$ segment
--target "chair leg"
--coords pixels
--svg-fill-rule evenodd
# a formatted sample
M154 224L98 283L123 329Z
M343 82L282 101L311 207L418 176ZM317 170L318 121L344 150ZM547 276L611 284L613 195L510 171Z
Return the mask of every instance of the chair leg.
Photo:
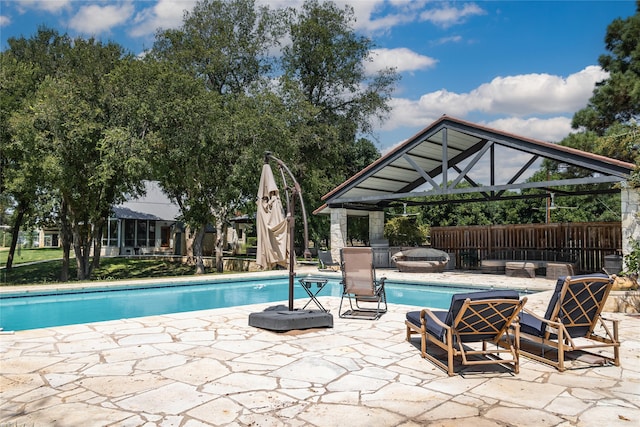
M558 345L557 355L558 357L558 371L562 372L563 371L565 370L564 363L564 347L565 345L563 333L563 329L559 328L557 337Z
M448 330L447 333L447 364L448 368L447 372L449 376L454 376L455 372L454 371L454 357L453 342L452 344L453 338L452 334L450 330Z
M619 345L618 326L618 322L614 320L613 325L613 334L614 342L618 344L614 346L614 362L615 366L620 366L620 356Z
M515 365L514 364L515 372L517 375L519 373L519 369L520 359L519 360L520 352L520 328L518 323L514 328L514 342L513 342Z

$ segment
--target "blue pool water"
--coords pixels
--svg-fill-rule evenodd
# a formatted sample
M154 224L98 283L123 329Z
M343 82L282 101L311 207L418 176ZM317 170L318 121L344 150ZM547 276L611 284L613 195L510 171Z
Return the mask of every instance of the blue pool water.
M130 287L89 289L35 293L9 294L0 297L0 327L7 331L14 331L93 322L235 306L283 301L286 306L288 298L288 278L275 279L253 279L249 281L232 281L203 283L168 283L136 288ZM445 308L449 307L451 295L469 290L455 286L421 285L387 282L385 286L388 303ZM318 296L341 296L341 288L337 280L328 283ZM294 290L294 298L309 300L308 296L296 280ZM306 301L296 301L294 307L302 308ZM317 309L312 302L307 308Z

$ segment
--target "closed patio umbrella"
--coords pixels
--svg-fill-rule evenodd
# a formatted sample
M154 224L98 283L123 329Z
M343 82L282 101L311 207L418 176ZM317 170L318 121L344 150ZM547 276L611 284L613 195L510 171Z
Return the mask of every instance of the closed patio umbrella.
M257 223L257 243L256 262L263 269L271 269L278 265L286 267L288 263L288 228L287 219L285 215L277 186L270 165L266 162L263 167L258 192L256 223Z
M333 327L333 316L323 310L317 312L310 310L294 310L294 288L295 270L294 235L295 215L293 199L297 196L300 202L304 227L304 254L306 259L310 258L308 247L308 239L306 213L302 196L302 190L289 169L282 161L273 156L267 150L259 185L256 218L258 236L257 257L257 264L263 268L271 268L276 265L289 265L289 289L288 310L284 311L282 306L271 307L262 312L251 313L249 317L249 325L266 329L279 331L317 327ZM287 211L285 216L277 187L269 164L270 160L276 161L282 175L282 180L285 190ZM291 187L287 182L285 172L294 183Z

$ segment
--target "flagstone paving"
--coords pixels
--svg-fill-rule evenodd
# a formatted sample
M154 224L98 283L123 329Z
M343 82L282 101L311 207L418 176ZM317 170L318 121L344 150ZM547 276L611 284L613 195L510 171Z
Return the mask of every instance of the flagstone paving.
M363 426L424 426L640 426L640 317L606 313L621 320L620 328L622 365L560 371L523 358L518 376L500 370L450 377L419 355L417 337L411 344L405 340L404 314L412 307L395 305L378 321L340 319L337 315L339 298L323 297L320 302L334 314L334 328L276 333L248 326L248 315L274 304L245 306L42 329L0 335L0 427L8 426ZM543 310L548 300L548 292L529 296L527 306ZM486 283L504 281L504 277L480 275L469 280ZM552 287L554 282L528 279L522 286Z

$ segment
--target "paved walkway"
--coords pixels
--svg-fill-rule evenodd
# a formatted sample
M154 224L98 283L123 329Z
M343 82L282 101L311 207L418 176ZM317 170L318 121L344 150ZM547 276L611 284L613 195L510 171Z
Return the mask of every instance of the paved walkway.
M640 318L618 314L609 315L621 318L622 367L609 366L558 372L548 366L523 359L519 376L503 372L472 373L451 378L420 356L417 340L409 344L405 339L404 316L409 307L395 305L378 321L339 319L337 313L339 298L323 297L320 301L334 313L334 328L278 334L248 326L248 315L272 304L238 307L35 330L0 335L0 426L346 426L417 426L421 425L462 426L640 426ZM549 292L530 296L530 307L545 307ZM469 281L503 283L503 276L470 276ZM551 287L550 280L539 285ZM462 283L466 276L455 276Z

